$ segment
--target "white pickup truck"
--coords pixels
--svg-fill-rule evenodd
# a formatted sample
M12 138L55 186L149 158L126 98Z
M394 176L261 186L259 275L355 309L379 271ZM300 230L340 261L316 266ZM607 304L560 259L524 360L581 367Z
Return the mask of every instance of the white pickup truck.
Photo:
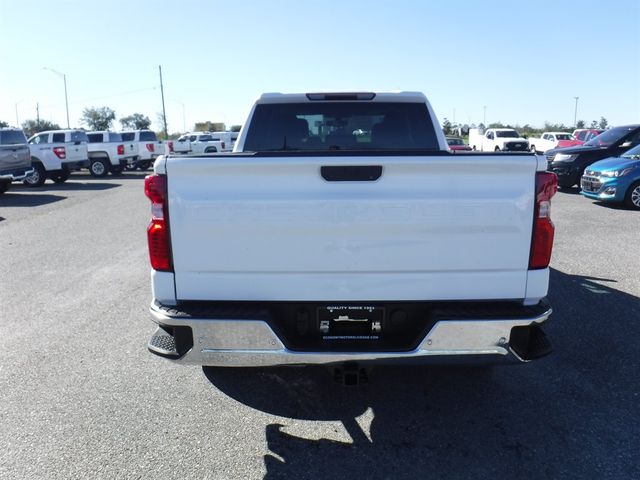
M56 183L63 183L69 178L71 171L84 167L88 167L88 138L84 130L65 129L41 132L31 137L28 141L32 163L34 171L23 180L25 184L32 187L42 186L48 177Z
M210 153L215 153L225 151L225 143L218 138L216 139L211 133L205 132L193 132L182 135L172 143L172 148L174 153L191 153L195 154Z
M539 137L531 137L528 139L530 147L530 151L534 153L539 152L544 152L555 148L558 146L558 142L562 140L568 140L566 141L574 140L574 138L570 133L564 132L545 132Z
M489 128L482 134L479 129L470 129L469 134L469 144L473 150L478 151L492 152L497 151L529 151L529 142L519 134L516 130L508 128Z
M130 142L125 144L120 133L107 131L87 132L88 141L89 171L92 176L101 177L105 176L110 172L113 174L120 174L129 165L133 163L136 155L134 145Z
M402 361L528 361L550 353L550 345L540 327L552 314L546 299L554 228L550 218L550 201L557 188L555 175L547 172L544 157L529 154L451 153L430 105L422 93L397 93L265 94L255 103L232 154L163 156L155 162L154 173L145 179L145 192L152 204L148 235L153 297L149 313L157 326L148 343L149 351L179 363L221 366L259 366L293 364L326 364L339 367L345 361L363 364Z
M133 163L127 165L128 170L138 168L141 170L147 170L160 155L164 154L164 146L162 142L157 139L156 133L150 130L135 130L120 132L126 148L132 148L134 155Z

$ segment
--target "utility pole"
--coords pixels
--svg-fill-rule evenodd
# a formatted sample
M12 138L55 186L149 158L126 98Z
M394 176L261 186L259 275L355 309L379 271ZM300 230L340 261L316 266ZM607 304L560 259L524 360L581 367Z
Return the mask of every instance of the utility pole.
M65 95L66 116L67 122L67 128L70 128L69 114L68 103L67 87L66 78L66 74L59 72L58 71L48 67L43 67L43 69L48 70L57 75L63 79Z
M69 130L70 126L69 115L68 102L67 87L66 78L66 74L63 74L63 78L65 94L66 117L67 121L67 127Z
M16 124L16 128L17 126L19 128L20 126L18 114L18 103L20 102L16 102L15 105Z
M574 120L574 129L576 129L577 123L577 115L578 101L579 97L575 96L577 97L574 97L575 101Z
M36 103L37 122L37 128L39 128L40 121L39 112L39 103Z
M163 87L162 72L160 64L159 67L160 84L161 90L162 105L163 113L163 119L164 127L165 139L168 139L167 123L166 118L165 104Z
M487 105L483 106L484 111L483 118L483 124L486 130L487 127L486 122L486 115Z

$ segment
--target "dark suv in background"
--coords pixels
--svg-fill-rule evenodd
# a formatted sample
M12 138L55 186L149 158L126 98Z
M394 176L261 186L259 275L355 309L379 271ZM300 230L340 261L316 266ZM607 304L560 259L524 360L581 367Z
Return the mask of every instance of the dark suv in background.
M24 179L28 174L33 172L30 153L26 138L22 130L11 128L2 128L0 131L0 195L9 189L12 181Z
M579 183L586 167L599 160L609 157L616 157L640 143L640 124L612 128L593 138L580 146L554 149L544 152L548 160L548 170L558 175L558 184L562 187L569 188Z

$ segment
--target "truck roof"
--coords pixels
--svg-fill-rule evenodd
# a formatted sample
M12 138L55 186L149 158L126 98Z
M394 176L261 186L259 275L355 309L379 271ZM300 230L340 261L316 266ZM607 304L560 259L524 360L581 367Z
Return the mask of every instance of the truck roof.
M257 103L261 104L274 103L295 103L320 101L356 101L389 102L425 103L426 99L425 95L420 92L405 91L391 92L355 92L323 92L301 93L265 93L260 96Z

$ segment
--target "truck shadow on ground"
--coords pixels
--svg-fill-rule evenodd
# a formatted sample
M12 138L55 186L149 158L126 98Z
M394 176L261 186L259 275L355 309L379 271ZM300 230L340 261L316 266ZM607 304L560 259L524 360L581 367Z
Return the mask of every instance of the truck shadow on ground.
M638 426L636 418L639 396L637 376L640 366L640 299L601 284L612 281L570 275L552 270L550 298L555 310L553 321L546 328L555 348L553 355L529 364L489 368L451 367L376 367L367 386L346 388L334 383L326 368L223 369L203 368L210 382L229 396L253 408L285 418L266 426L266 439L269 451L264 458L268 479L287 478L509 478L640 478L637 450ZM353 442L308 439L288 433L286 429L313 431L315 426L288 420L341 421ZM370 408L374 416L368 433L355 419Z
M9 192L4 194L0 197L0 208L13 207L22 207L41 206L57 202L66 199L66 196L46 194L41 194L37 193L28 195L17 193L16 194L13 189Z
M31 187L24 185L17 185L10 190L13 192L31 192L54 191L60 192L71 191L102 191L120 187L123 185L116 183L108 183L86 182L77 180L73 178L68 181L60 184L46 182L45 184L39 187Z
M94 177L88 176L87 179L96 181L99 180L106 180L106 179L119 181L124 180L143 180L147 176L153 174L152 169L147 171L126 171L121 174L114 175L110 174L105 177Z

